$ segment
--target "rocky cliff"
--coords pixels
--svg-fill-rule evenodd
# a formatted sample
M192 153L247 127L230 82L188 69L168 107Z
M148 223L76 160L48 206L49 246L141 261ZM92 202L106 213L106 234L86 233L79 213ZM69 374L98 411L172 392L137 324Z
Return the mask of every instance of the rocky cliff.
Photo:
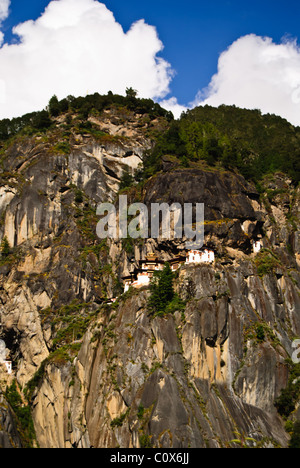
M290 382L292 343L300 334L299 264L299 190L283 173L264 178L262 193L237 173L199 165L183 168L168 160L161 171L143 184L128 191L128 198L149 205L153 202L205 203L205 244L216 252L215 264L182 266L175 277L174 287L185 303L184 309L162 317L152 317L147 309L148 287L123 294L122 275L128 273L132 264L153 250L166 261L184 249L184 241L145 240L102 241L96 236L96 207L99 202L113 201L117 195L122 174L136 170L142 162L145 151L151 147L153 134L164 125L163 119L145 119L131 111L125 115L107 110L100 116L89 118L99 135L70 130L63 116L56 118L54 128L41 135L18 135L1 148L2 165L0 197L1 237L8 240L11 252L2 256L0 270L0 338L5 341L13 364L13 374L8 380L2 368L2 391L15 385L20 398L18 409L29 408L35 431L30 445L50 448L93 447L231 447L233 439L251 437L253 445L265 447L288 447L290 435L275 402ZM19 415L6 405L0 415L0 445L21 446L28 437L28 429L9 422ZM299 419L298 399L288 417L291 422ZM263 248L257 255L253 253L252 242L259 239ZM113 304L107 300L113 297L118 299Z

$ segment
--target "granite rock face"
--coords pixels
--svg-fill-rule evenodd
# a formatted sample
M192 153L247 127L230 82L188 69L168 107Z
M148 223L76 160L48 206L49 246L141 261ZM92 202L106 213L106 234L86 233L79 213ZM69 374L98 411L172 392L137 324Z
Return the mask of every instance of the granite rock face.
M30 404L38 446L51 448L92 447L228 447L238 432L265 446L288 446L289 436L273 403L286 386L289 375L287 359L291 357L293 340L300 335L299 262L299 191L281 174L266 182L266 187L278 194L270 200L263 200L252 185L236 174L199 168L177 169L155 175L143 186L138 199L149 206L153 202L205 203L205 244L215 251L216 259L213 265L181 266L174 281L174 288L186 303L185 309L164 317L151 317L147 308L148 289L135 290L123 295L122 276L130 271L132 260L137 261L153 250L165 261L184 249L184 242L149 239L144 242L101 241L96 235L97 203L115 200L124 170L138 167L144 153L151 145L138 126L138 115L124 125L107 115L98 124L100 129L108 129L115 138L101 143L90 136L73 135L67 151L61 152L54 134L46 142L40 137L19 138L6 150L0 195L1 238L7 237L12 253L0 264L0 338L5 341L13 364L13 377ZM10 411L0 409L0 442L3 446L20 445ZM254 255L252 248L253 240L259 240L264 248L262 254ZM112 304L106 299L117 298Z
M14 417L13 413L9 405L3 396L1 394L0 399L0 448L21 448L22 446L21 440L19 436Z
M96 447L140 447L147 437L155 447L225 447L234 437L235 429L259 441L265 438L270 445L287 446L288 437L274 406L275 398L286 385L288 374L285 360L291 351L288 333L299 333L299 322L291 327L283 326L274 313L268 329L273 330L281 324L281 332L259 343L255 335L256 326L263 321L262 311L251 306L247 280L236 267L224 271L223 288L229 288L225 295L216 297L220 280L215 279L216 271L214 267L201 266L184 268L180 273L179 287L183 287L185 278L192 274L197 290L195 298L189 302L184 312L168 317L150 318L146 306L148 291L142 291L123 301L113 310L105 309L85 335L81 349L71 371L70 366L60 367L50 363L47 367L46 375L34 398L34 419L41 428L50 420L62 421L54 427L63 428L63 414L68 414L70 419L63 435L55 430L55 437L61 436L60 441L48 436L45 445ZM262 281L256 283L257 293L266 296L262 307L272 308L273 296L267 296ZM236 294L235 287L246 289L242 297ZM290 295L295 292L292 281L287 287ZM291 315L297 315L299 309L294 308ZM203 298L201 288L208 290ZM76 379L69 385L74 374Z

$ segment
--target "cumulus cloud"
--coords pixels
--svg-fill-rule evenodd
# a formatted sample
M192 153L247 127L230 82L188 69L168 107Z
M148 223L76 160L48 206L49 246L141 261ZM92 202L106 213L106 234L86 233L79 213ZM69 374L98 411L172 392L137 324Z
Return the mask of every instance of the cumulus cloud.
M0 0L0 28L2 23L6 18L7 18L9 14L10 0ZM0 30L0 46L2 45L4 38L4 36L2 32Z
M5 20L8 16L9 12L10 0L0 0L0 20L1 22Z
M286 40L276 45L270 37L260 37L252 34L240 38L221 54L218 63L218 71L212 78L208 88L199 92L193 105L205 105L218 106L222 104L235 105L239 107L251 109L258 108L264 113L272 113L282 116L295 125L300 125L300 50L295 40Z
M160 101L160 105L165 109L172 112L175 118L179 118L181 116L182 112L184 112L188 110L188 107L180 104L175 96L164 100Z
M125 32L105 5L96 0L52 0L37 21L30 20L16 26L12 32L20 38L17 44L3 44L0 48L0 83L2 83L2 102L0 106L0 118L9 118L44 108L52 95L56 94L60 100L68 95L80 96L97 92L104 94L110 90L115 93L124 94L126 87L134 87L141 97L161 99L167 95L173 74L170 64L157 55L163 50L163 45L158 36L156 29L141 20L133 24L129 31ZM9 1L0 0L0 14L4 18L7 14Z
M10 0L0 0L0 119L13 117L44 108L54 93L61 99L69 95L82 96L96 92L104 94L110 90L115 93L124 94L127 86L137 90L140 97L155 99L178 118L183 111L195 106L208 104L214 106L225 104L251 109L258 108L264 113L272 113L282 116L295 125L300 125L300 50L296 41L286 40L278 45L270 38L257 36L253 34L241 37L220 55L217 72L212 78L208 87L200 91L193 102L186 106L179 104L176 97L170 97L170 84L174 75L171 65L159 55L163 48L155 27L147 24L142 20L135 22L126 33L110 10L98 0L52 0L36 22L32 20L17 25L13 31L19 40L11 44L4 43L1 25L9 15Z

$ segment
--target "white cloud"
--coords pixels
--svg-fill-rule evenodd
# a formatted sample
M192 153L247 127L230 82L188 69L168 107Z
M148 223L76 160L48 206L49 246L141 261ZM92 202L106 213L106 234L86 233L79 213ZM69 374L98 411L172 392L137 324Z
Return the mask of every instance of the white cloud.
M234 104L239 107L251 109L255 108L259 109L264 113L272 113L282 116L295 125L300 125L300 50L295 41L288 40L276 45L271 38L252 35L242 37L232 44L219 58L217 74L213 76L208 88L199 93L193 105L205 105L218 106L222 104L230 105Z
M176 97L171 97L171 98L160 101L159 104L165 109L172 112L175 118L179 118L181 116L182 112L184 112L188 110L188 107L185 106L178 103L178 101Z
M138 90L139 96L158 100L163 107L172 111L176 118L189 107L207 104L214 106L225 104L248 108L259 108L264 113L273 113L284 117L295 125L300 125L300 50L295 41L288 40L276 45L271 38L252 35L242 37L233 43L219 58L218 71L207 88L199 92L194 102L186 106L179 104L176 97L167 98L170 84L174 74L170 64L158 55L164 49L155 27L147 24L142 20L134 23L126 34L105 5L97 0L52 0L38 19L25 22L15 27L13 32L20 38L17 44L3 44L4 37L1 31L1 24L9 14L10 0L0 0L0 118L9 118L44 108L54 93L61 99L71 94L76 96L95 93L106 94L109 90L123 95L127 86Z
M0 0L0 28L3 21L7 18L9 14L10 0ZM0 48L3 43L4 39L4 35L0 30Z
M52 0L41 16L35 21L30 20L15 27L14 32L19 38L19 44L4 44L0 49L0 81L4 82L6 92L5 101L0 107L0 118L19 116L25 113L44 108L54 93L61 99L71 94L77 96L98 92L102 95L110 90L116 93L125 94L126 87L137 89L140 96L148 98L163 98L169 93L169 85L173 75L170 65L163 59L157 56L163 48L155 27L148 25L142 20L133 24L126 34L106 6L96 0ZM5 16L5 0L0 0L0 4Z
M0 0L0 22L4 21L8 16L9 12L10 2L10 0Z

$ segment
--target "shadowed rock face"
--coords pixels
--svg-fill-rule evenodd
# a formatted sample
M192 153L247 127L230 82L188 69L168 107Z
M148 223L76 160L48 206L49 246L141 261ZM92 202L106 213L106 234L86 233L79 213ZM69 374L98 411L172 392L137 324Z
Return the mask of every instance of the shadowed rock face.
M237 297L230 289L230 277L238 275L237 286L243 287L246 280L237 270L227 271L222 280L221 288L229 288L228 293L218 298L210 296L211 291L217 290L219 280L215 280L215 268L202 266L181 271L178 286L183 287L181 280L192 274L197 288L194 300L189 302L183 314L178 312L173 316L162 318L150 318L146 309L147 291L142 291L121 302L117 309L104 311L86 334L78 357L74 364L75 382L70 388L71 371L70 364L59 368L54 364L47 366L45 378L34 399L34 419L43 427L43 421L54 419L53 411L63 422L62 409L70 415L68 430L61 425L60 441L56 427L52 427L50 436L41 439L45 446L58 445L67 446L74 442L75 433L78 445L100 447L139 447L147 436L154 446L173 447L213 447L226 446L234 436L234 431L238 428L258 441L266 436L270 442L286 446L288 439L273 403L281 388L286 385L287 375L285 359L288 355L285 349L271 340L258 343L255 337L255 326L261 318L258 311L253 310L246 295ZM49 408L47 403L49 396L54 403L54 392L59 401ZM201 287L206 287L207 294L200 299ZM270 306L271 297L266 297L265 305ZM54 384L58 378L60 383L56 391ZM263 282L256 285L263 291ZM285 338L288 328L281 333Z
M254 186L246 182L244 178L229 172L213 172L196 169L178 169L168 173L161 173L151 179L146 185L143 192L143 201L151 210L151 203L178 203L182 206L186 203L190 203L195 207L197 203L204 203L205 233L207 242L215 237L216 241L211 244L217 249L218 240L222 239L224 244L234 248L239 248L249 253L252 248L251 242L252 235L260 234L264 221L264 210L257 200L259 196ZM251 237L241 228L246 219L248 223L248 231L252 230Z
M107 298L119 296L122 292L121 276L129 272L131 256L139 260L152 250L165 260L183 250L184 242L150 239L145 242L101 242L96 235L96 207L99 202L115 199L124 167L136 165L150 142L135 134L121 143L100 144L90 137L73 143L67 155L53 151L53 145L34 138L22 138L6 150L0 192L1 236L7 235L13 253L0 264L0 338L5 339L13 365L14 375L22 391L39 370L31 387L30 402L39 447L138 447L150 445L157 447L227 447L238 432L270 446L288 446L288 435L273 403L288 382L287 358L292 357L292 340L300 334L299 269L299 193L284 176L275 176L271 190L281 190L268 204L262 203L254 187L234 173L193 169L178 169L157 174L144 185L138 200L147 203L205 203L205 242L217 253L214 265L183 266L174 279L174 288L186 302L185 310L165 317L150 317L147 309L148 289L130 292L112 305L104 303ZM19 445L13 428L1 408L0 419L0 446ZM258 238L276 262L267 272L256 269L266 259L252 255L252 241ZM258 339L257 326L263 325L264 339Z
M205 219L209 221L218 220L222 218L235 219L242 219L257 220L258 213L255 212L251 200L258 199L258 193L252 185L246 182L244 178L228 172L213 172L197 169L186 169L184 170L175 170L169 173L163 173L153 177L146 187L145 202L148 204L155 202L166 202L170 204L174 202L185 203L204 203L205 207Z
M15 422L13 414L8 404L1 394L0 399L0 448L22 448L21 440L18 433Z

